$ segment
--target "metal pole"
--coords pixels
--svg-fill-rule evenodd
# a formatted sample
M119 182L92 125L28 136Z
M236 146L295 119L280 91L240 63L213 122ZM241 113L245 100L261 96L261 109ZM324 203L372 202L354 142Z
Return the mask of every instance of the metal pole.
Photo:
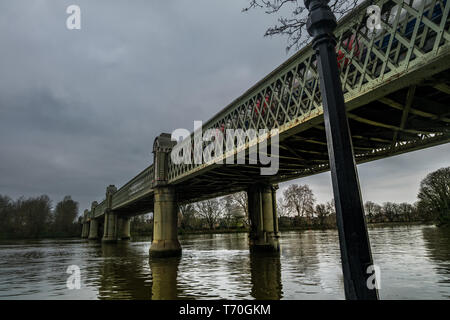
M336 42L333 32L337 24L336 19L328 4L329 0L304 0L305 5L309 10L307 25L307 30L313 38L313 47L317 54L321 94L323 102L324 117L336 212L344 279L345 297L350 300L365 299L378 300L378 290L372 286L368 286L367 280L374 275L368 269L373 263L364 215L363 204L361 198L358 176L354 158L352 142L349 127L337 62L337 56L335 50Z

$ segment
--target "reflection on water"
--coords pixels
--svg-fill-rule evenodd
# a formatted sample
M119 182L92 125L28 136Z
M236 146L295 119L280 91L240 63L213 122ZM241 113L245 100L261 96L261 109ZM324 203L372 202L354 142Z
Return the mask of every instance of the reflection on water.
M281 239L282 253L276 254L249 253L247 234L185 235L180 239L183 249L182 258L148 259L150 239L146 238L115 244L105 244L80 240L0 241L0 299L212 299L344 299L343 286L337 231L333 230L321 231L284 232ZM450 299L450 230L426 226L370 228L369 233L375 263L381 267L381 284L380 297L386 299ZM81 270L81 290L68 290L65 282L69 276L66 272L68 265L78 265Z
M258 252L252 253L250 255L250 264L252 288L251 291L251 296L256 299L274 300L278 300L282 298L281 268L280 257L279 253L265 254Z
M181 258L177 257L172 258L165 258L167 259L155 258L150 260L150 267L152 275L152 280L151 299L156 300L174 300L178 298L177 284L178 268Z
M98 299L147 299L150 297L152 284L148 261L139 246L135 246L125 242L120 242L116 244L107 243L101 244L97 244L97 248L101 251L101 261L97 267L97 270L93 270L93 274L86 277L99 280L98 285Z
M447 299L450 298L450 293L448 289L450 286L450 227L446 228L430 229L423 229L423 235L428 253L431 259L432 259L436 262L433 266L435 272L438 276L437 280L440 285L439 288L441 295L446 297Z

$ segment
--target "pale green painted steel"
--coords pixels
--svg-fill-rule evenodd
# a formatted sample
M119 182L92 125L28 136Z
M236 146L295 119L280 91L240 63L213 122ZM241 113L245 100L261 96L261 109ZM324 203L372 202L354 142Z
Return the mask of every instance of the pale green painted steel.
M364 2L340 21L335 33L337 44L336 50L344 55L339 61L344 95L348 111L385 96L390 93L416 83L429 76L450 68L450 33L445 28L449 21L450 1L434 0L415 1L410 5L400 0L376 0ZM297 53L204 124L202 130L213 129L277 129L279 133L287 136L294 131L298 132L309 123L318 121L323 112L319 89L315 54L310 44ZM117 191L112 197L112 210L118 209L152 193L154 185L154 173L152 164ZM425 145L429 146L449 140L448 133L436 133L428 134L418 133L417 138L406 141L399 141L390 147L367 150L355 154L357 161L362 162L385 157L389 153L402 153ZM210 166L216 159L206 164L176 165L169 160L169 184L175 184L195 173ZM377 5L381 8L382 16L381 22L382 30L372 33L365 27L367 16L366 10L369 5ZM298 170L298 176L303 176L327 170L329 165L325 163ZM107 205L103 200L95 209L93 217L103 216ZM247 143L241 141L234 153L256 143L256 139ZM263 113L256 107L258 99L265 102L266 108ZM442 17L437 21L434 16L439 11ZM280 176L278 182L292 178ZM189 138L194 146L194 133ZM400 6L392 9L393 4Z
M129 203L146 196L153 192L154 180L154 168L152 164L123 186L113 194L112 199L112 209L115 210ZM96 218L100 216L104 215L107 208L106 199L105 199L95 207L94 212L89 212L89 218Z
M431 75L449 67L450 56L450 35L444 24L449 20L450 2L425 0L417 9L401 0L379 0L365 2L340 21L335 33L338 44L335 51L344 53L345 57L340 60L342 81L345 100L349 110L368 103L376 99L377 95L371 92L376 90L380 97L388 93L417 81L418 74ZM203 125L203 132L209 129L277 129L280 134L284 133L323 114L321 99L319 89L315 53L309 44ZM217 158L205 164L169 164L169 183L173 183L213 164ZM371 4L380 6L382 12L382 31L371 33L365 26L367 16L366 9ZM416 141L400 142L393 148L402 148L402 143L423 142L424 139L435 138L435 134L430 136L418 135ZM391 19L388 3L398 3L406 12L405 16L400 10L393 10L394 15ZM268 98L266 113L258 112L257 102ZM443 11L441 21L435 22L428 17L439 10ZM234 153L256 143L256 139L245 144L241 141ZM372 157L376 153L386 151L374 149L370 151ZM315 171L321 167L326 168L326 163L315 168L305 169ZM202 148L196 151L202 151L208 142L203 142ZM434 62L434 69L426 68ZM402 83L393 84L393 80L398 82L401 77ZM194 133L190 138L194 146ZM351 42L359 44L347 47ZM218 159L225 158L219 155Z
M112 209L114 210L119 208L125 205L130 202L134 201L147 195L152 192L154 184L154 168L153 163L134 178L122 187L113 195L112 200Z
M106 209L106 200L104 200L96 206L93 213L93 217L96 218L104 214L104 213Z

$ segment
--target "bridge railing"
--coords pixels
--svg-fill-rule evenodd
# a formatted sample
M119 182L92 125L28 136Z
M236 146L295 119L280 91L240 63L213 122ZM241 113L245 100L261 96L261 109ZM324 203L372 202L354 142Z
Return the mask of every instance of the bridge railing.
M98 204L95 208L93 214L94 217L97 217L103 215L106 209L106 200L104 200Z
M450 40L449 27L449 0L375 0L365 2L339 21L335 34L337 42L336 51L343 89L346 102L361 96L375 87L402 73L406 73L417 65L439 54L443 47L448 48ZM316 57L310 43L234 101L203 125L202 131L213 129L223 132L227 129L242 130L277 129L281 133L323 113L319 85ZM183 164L169 163L169 182L173 182L208 165L225 156L219 155L206 164ZM369 29L367 22L369 15L366 11L371 4L380 7L380 28ZM192 148L192 158L200 156L208 142L194 141L194 133L189 137L192 147L197 142L202 148ZM256 137L250 141L243 139L236 142L236 151L256 143Z
M154 183L154 168L153 164L152 164L123 186L113 195L112 200L112 209L115 209L129 202L141 197L150 192L153 187Z

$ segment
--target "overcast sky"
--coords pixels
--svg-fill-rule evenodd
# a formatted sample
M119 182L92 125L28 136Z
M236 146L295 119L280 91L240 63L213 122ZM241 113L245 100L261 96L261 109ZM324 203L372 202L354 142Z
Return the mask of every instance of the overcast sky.
M117 0L1 0L0 5L0 193L14 197L48 194L55 203L68 194L80 203L80 210L89 207L91 201L103 199L107 184L121 186L152 162L151 150L154 138L162 132L171 132L176 128L192 129L194 120L206 120L288 58L285 38L263 38L264 30L276 19L259 11L241 13L248 0L172 0L168 1L146 0L121 1ZM383 201L415 201L420 180L429 172L449 164L450 148L449 144L358 166L364 200ZM332 198L330 172L295 181L310 184L319 201L326 201ZM67 30L66 25L66 9L71 3L81 6L81 30Z

